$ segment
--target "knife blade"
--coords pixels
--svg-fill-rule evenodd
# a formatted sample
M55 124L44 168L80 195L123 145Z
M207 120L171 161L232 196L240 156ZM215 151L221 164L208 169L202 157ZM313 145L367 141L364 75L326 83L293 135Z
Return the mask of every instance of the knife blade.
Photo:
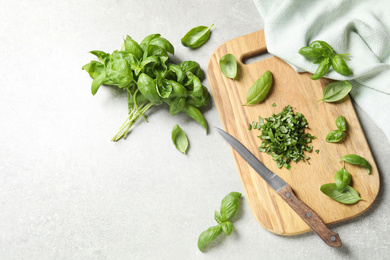
M343 245L338 234L330 230L316 213L296 196L295 195L290 185L287 183L277 175L271 171L262 163L241 143L235 138L220 128L216 127L217 131L248 164L266 181L309 226L327 245L334 247L339 247Z

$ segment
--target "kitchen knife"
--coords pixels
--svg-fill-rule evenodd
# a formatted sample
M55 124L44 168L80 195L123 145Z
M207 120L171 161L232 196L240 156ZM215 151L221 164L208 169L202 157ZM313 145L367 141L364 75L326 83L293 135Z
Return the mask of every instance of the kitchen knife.
M328 229L324 223L316 213L304 203L296 197L290 185L287 183L277 175L272 172L255 157L247 148L231 135L221 129L216 127L220 135L231 145L234 150L238 152L259 175L278 193L299 216L307 223L310 228L322 238L324 242L330 246L337 247L343 246L341 240L338 234Z

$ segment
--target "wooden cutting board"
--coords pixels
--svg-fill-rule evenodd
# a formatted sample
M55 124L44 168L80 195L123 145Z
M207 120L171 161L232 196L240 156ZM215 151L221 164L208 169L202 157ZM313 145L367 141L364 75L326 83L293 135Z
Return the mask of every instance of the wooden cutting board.
M322 97L323 88L331 81L325 79L311 80L309 73L298 74L286 63L276 57L272 57L249 64L244 64L242 60L252 56L267 52L265 39L263 30L227 41L217 48L210 58L207 69L207 76L210 89L224 129L244 144L262 162L271 170L291 185L298 198L314 210L326 224L337 223L360 215L370 207L376 198L380 188L380 177L372 154L350 99L337 103L315 102ZM312 143L314 147L313 152L305 154L311 157L309 164L302 161L297 163L291 162L292 170L278 169L271 156L258 151L261 141L257 136L261 134L259 130L248 130L249 123L258 120L259 116L270 117L272 113L278 114L286 105L291 105L295 113L300 111L309 122L309 127L306 131L317 137ZM245 192L248 203L254 216L263 227L272 232L282 235L293 235L303 233L311 230L307 225L283 200L233 149L233 155ZM320 191L320 185L327 183L334 183L334 173L343 167L339 159L346 154L356 154L366 158L372 167L372 172L369 176L364 168L346 163L346 168L352 175L352 185L364 200L352 205L345 205L331 199ZM274 83L266 99L262 102L253 106L242 106L246 101L247 92L252 85L266 70L270 70L274 78ZM328 143L324 141L328 132L336 129L335 120L340 115L345 116L348 126L347 135L343 143ZM220 72L219 63L220 58L227 53L231 53L236 57L238 64L238 74L235 80L227 78ZM318 148L320 153L314 153ZM275 103L276 107L271 106Z

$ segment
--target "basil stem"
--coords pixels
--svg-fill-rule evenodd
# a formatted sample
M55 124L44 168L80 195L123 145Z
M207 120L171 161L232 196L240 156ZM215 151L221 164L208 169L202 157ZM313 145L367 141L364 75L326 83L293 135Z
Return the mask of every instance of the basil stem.
M236 59L234 55L229 53L229 54L224 55L219 61L220 70L225 76L234 80L236 78L237 72L237 63Z
M360 156L355 154L349 154L345 156L340 159L348 163L364 167L369 175L371 172L371 167L367 160Z
M265 99L271 88L273 82L273 78L272 74L268 69L261 77L257 79L255 83L252 86L247 93L247 101L244 105L253 105L258 103Z

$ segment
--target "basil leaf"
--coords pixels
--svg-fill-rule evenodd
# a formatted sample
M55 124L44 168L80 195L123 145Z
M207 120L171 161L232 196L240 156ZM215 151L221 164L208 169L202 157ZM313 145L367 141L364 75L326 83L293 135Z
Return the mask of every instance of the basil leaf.
M185 73L190 72L199 78L200 80L203 79L204 75L199 64L197 62L193 61L184 61L179 64L180 67Z
M336 186L338 191L342 191L350 184L351 180L351 175L343 166L343 168L337 171L334 177Z
M217 211L215 211L214 218L218 224L221 224L227 220L223 218L221 214Z
M123 49L127 52L133 55L139 60L143 57L143 51L138 43L131 38L131 37L127 35L125 40L123 44Z
M327 52L328 53L332 53L334 52L332 47L327 43L324 41L314 41L310 43L309 47L315 48L317 49L321 49Z
M174 52L174 48L172 44L166 39L160 36L159 37L155 37L151 39L148 43L150 45L154 45L159 47L163 49L167 52L171 53L173 56Z
M329 183L321 186L320 190L326 195L335 200L341 203L348 204L353 204L361 200L362 200L359 195L357 191L352 187L348 185L343 191L339 192L335 183Z
M87 64L82 67L83 70L87 71L91 78L95 79L97 77L105 70L104 66L102 63L95 61L91 61L91 62Z
M236 59L234 55L229 53L229 54L224 55L219 61L220 70L225 76L234 80L236 78L237 72L237 63Z
M371 172L371 167L367 160L360 156L355 154L349 154L345 156L340 159L348 163L364 167L369 175Z
M273 82L273 78L272 74L268 69L260 78L256 80L256 81L252 86L247 93L247 101L244 105L253 105L258 103L265 99L271 87Z
M183 83L186 76L185 72L181 69L179 65L171 64L168 65L169 70L173 72L176 76L175 82L182 84Z
M141 73L139 77L137 83L139 91L152 103L156 105L160 105L162 103L162 99L159 94L157 90L157 85L155 81L151 77L144 73Z
M110 62L109 61L106 69L107 77L112 83L112 84L117 86L120 88L125 88L129 86L133 80L133 73L127 60L120 56L114 57L116 56L112 55Z
M200 47L207 42L210 37L211 29L211 28L214 24L213 23L210 27L204 26L198 26L193 28L188 32L185 35L181 40L181 43L185 46L190 48L195 49Z
M140 46L143 50L144 51L146 51L147 46L148 46L150 41L161 36L160 34L151 34L147 36L141 41Z
M327 57L323 59L320 64L317 68L315 72L311 77L311 79L316 80L323 77L329 70L329 69L331 65L329 57Z
M220 212L223 218L224 219L228 220L235 216L237 214L239 206L239 200L241 196L241 193L237 192L231 192L223 199L221 203Z
M337 128L341 131L346 131L347 125L345 118L346 117L340 116L336 119L335 123L336 121L336 124Z
M187 151L189 146L189 142L187 137L185 133L180 127L179 125L175 125L173 128L171 135L172 140L174 145L175 145L176 149L184 154L186 154Z
M222 227L221 225L217 225L209 228L201 233L198 239L198 247L200 251L203 251L205 246L205 245L214 240L222 233Z
M340 74L346 76L352 75L353 74L352 72L349 68L346 62L342 57L341 55L337 54L333 56L331 61L333 69Z
M328 142L335 143L340 141L344 138L345 134L345 132L340 130L335 130L331 131L331 132L327 134L325 141Z
M106 72L104 72L102 73L92 81L91 90L91 91L94 96L97 92L99 88L104 82L106 79Z
M306 58L306 59L315 61L322 57L322 56L324 53L324 51L320 49L311 47L303 47L297 52L300 54Z
M106 61L109 60L110 56L111 55L102 51L98 51L96 50L94 51L90 51L90 53L94 55L98 58L101 63L105 64Z
M207 123L202 113L194 106L187 104L183 107L183 109L182 111L184 112L195 120L205 128L205 129L207 133L208 128Z
M221 224L222 228L222 229L228 237L229 236L230 236L234 229L233 224L231 222L227 221L225 222L224 222Z
M317 102L321 101L330 102L336 102L341 100L348 95L352 88L352 86L350 82L346 81L337 81L331 83L326 86L323 92L323 98L317 101Z
M173 99L172 99L170 103L169 102L170 109L170 111L169 109L171 115L175 115L182 111L184 107L186 104L186 98L182 97L177 97Z

